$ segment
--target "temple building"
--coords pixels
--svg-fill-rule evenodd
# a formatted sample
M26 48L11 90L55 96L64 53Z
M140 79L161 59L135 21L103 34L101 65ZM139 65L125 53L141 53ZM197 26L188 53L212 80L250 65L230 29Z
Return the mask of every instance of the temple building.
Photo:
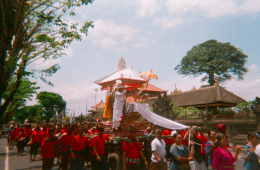
M192 90L184 92L178 92L176 86L174 92L167 96L171 99L172 104L173 103L177 103L180 107L186 108L190 106L192 106L201 110L204 110L212 108L231 107L235 107L238 103L247 102L244 99L227 90L223 87L216 84L217 85L196 89L194 86ZM145 101L145 103L148 103L152 108L152 105L157 98L158 97L153 97L155 98L150 98Z

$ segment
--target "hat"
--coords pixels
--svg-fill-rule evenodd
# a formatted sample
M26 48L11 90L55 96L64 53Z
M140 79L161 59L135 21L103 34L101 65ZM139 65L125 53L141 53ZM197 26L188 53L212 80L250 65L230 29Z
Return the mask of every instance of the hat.
M193 131L197 131L198 129L198 127L196 126L192 126L191 130Z

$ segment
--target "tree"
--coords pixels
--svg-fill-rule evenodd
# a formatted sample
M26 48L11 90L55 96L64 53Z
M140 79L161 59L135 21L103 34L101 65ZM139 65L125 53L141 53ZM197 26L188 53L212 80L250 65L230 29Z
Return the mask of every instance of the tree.
M201 44L195 45L192 49L188 51L186 56L182 60L180 64L175 67L179 74L188 75L198 76L204 73L207 74L200 81L204 81L208 80L209 85L211 86L215 84L215 79L220 83L233 78L232 75L236 75L239 80L243 79L243 75L247 72L245 65L248 56L246 55L239 49L229 43L225 43L217 42L217 40L210 40Z
M53 85L45 79L46 76L50 76L56 72L60 67L56 64L48 68L41 70L36 69L37 65L48 60L52 60L62 56L64 54L63 51L73 40L80 41L83 34L87 35L88 28L93 26L93 21L86 22L79 28L77 23L72 23L65 17L75 16L74 8L92 3L92 0L1 0L0 5L0 55L0 118L2 116L15 95L24 77L29 76L34 77L38 77L48 84ZM12 81L12 77L16 77L9 94L4 100L2 95L7 91L8 85Z
M13 116L15 119L15 121L24 122L27 118L29 123L38 122L43 119L43 111L41 106L36 104L37 105L29 106L25 106L17 110Z
M39 105L41 105L43 109L43 113L44 119L45 119L48 124L50 120L57 112L59 115L66 110L66 101L63 100L62 96L59 95L59 94L51 92L50 92L43 91L38 94L37 93L37 97Z
M175 117L174 112L173 114L171 103L171 99L169 98L168 97L166 92L165 91L162 98L161 94L158 94L158 96L157 101L156 99L153 105L152 104L153 110L154 112L159 115L167 118L174 119Z
M25 107L27 100L31 100L31 99L33 96L33 94L36 94L36 90L40 89L39 88L36 84L35 82L31 82L28 78L23 78L19 87L16 94L15 94L4 113L3 117L4 121L2 122L7 123L9 120L10 122L11 117L17 113L21 108ZM5 98L11 93L13 85L15 81L15 77L13 77L11 82L9 82L8 87L4 94L3 95L3 99L7 99Z

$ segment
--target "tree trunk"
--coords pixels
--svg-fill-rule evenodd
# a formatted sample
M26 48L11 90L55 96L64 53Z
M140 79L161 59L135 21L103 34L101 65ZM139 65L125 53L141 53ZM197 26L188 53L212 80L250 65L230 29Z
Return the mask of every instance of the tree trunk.
M214 73L209 73L208 76L209 74L209 78L208 82L210 86L213 86L215 84Z

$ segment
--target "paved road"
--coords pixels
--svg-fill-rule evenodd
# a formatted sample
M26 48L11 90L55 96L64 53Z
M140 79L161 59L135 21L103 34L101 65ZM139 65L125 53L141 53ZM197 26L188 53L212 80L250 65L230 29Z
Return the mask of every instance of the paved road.
M34 161L33 162L28 159L29 157L29 149L25 149L21 156L17 156L16 153L16 149L10 150L8 155L7 152L6 146L7 146L6 138L1 138L0 141L0 170L40 170L41 168L41 163L42 163L39 159L39 153L36 157L36 160ZM240 170L244 170L243 164L243 160L239 159L236 163L237 168L235 169ZM55 164L53 170L57 170L58 168L57 164ZM85 167L84 169L86 170L90 170L90 168ZM9 157L9 161L7 160ZM9 168L7 167L9 164ZM55 161L56 162L56 158Z

